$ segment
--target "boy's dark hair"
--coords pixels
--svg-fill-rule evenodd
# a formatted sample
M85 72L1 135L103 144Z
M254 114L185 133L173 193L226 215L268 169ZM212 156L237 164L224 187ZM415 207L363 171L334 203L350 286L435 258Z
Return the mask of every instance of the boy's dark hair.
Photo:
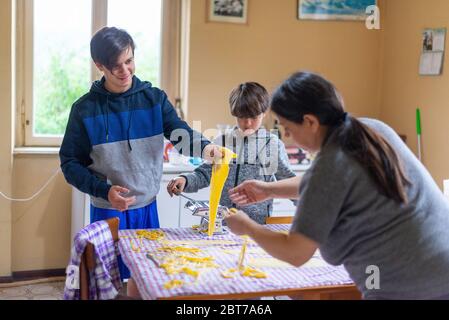
M269 95L267 91L263 86L258 83L254 82L245 82L233 89L231 93L229 98L229 102L231 113L234 117L243 118L254 118L267 111L269 107Z
M134 55L135 45L133 39L125 30L114 27L104 27L96 32L91 40L90 45L91 56L94 62L104 65L107 69L112 70L120 54L125 50L130 47Z

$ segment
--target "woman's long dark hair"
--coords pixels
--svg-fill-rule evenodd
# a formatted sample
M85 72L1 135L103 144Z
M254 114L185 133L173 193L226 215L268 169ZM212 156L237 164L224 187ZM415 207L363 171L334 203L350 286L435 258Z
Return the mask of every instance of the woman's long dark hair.
M272 111L279 116L293 122L300 124L304 121L304 115L309 114L316 116L321 124L329 127L329 132L336 130L337 141L341 146L344 152L356 159L362 166L366 168L378 187L381 194L402 203L407 203L407 196L405 190L405 186L410 183L405 174L398 156L390 144L379 134L355 118L345 112L339 95L334 86L327 80L316 74L304 72L299 72L294 74L289 78L274 92L271 102Z

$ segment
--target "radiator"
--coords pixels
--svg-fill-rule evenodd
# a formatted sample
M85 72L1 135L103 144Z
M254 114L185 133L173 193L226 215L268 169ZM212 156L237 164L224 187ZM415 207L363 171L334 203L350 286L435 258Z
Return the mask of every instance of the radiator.
M89 195L81 192L73 186L72 188L72 200L71 223L71 246L73 246L73 240L75 236L83 227L87 226L90 222L90 199Z

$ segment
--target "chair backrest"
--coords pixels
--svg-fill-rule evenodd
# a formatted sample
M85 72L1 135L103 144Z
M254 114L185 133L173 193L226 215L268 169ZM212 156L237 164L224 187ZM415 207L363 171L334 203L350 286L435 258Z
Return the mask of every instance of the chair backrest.
M82 255L81 260L79 272L80 282L80 300L89 300L89 273L93 271L95 267L95 255L94 244L88 243ZM109 226L114 242L118 242L119 238L118 236L119 222L119 217L115 217L106 220Z
M267 217L265 223L268 224L291 224L293 220L293 217L291 216L276 216L272 217Z

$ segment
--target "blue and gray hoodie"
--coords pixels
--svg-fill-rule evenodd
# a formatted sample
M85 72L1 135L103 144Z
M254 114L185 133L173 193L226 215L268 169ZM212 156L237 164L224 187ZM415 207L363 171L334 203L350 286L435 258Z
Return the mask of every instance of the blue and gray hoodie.
M104 88L104 79L94 82L89 92L73 104L63 141L60 150L61 167L67 182L81 191L90 195L92 204L96 207L108 209L112 208L108 200L108 193L112 185L118 185L128 188L131 192L126 196L136 196L136 202L130 209L140 208L154 201L159 190L163 164L163 154L164 136L171 141L180 152L188 156L200 156L203 149L209 142L200 134L194 131L179 117L163 91L154 87L148 82L143 82L134 76L132 86L128 91L118 94L111 93ZM189 138L188 147L181 148ZM174 131L179 133L172 135Z

